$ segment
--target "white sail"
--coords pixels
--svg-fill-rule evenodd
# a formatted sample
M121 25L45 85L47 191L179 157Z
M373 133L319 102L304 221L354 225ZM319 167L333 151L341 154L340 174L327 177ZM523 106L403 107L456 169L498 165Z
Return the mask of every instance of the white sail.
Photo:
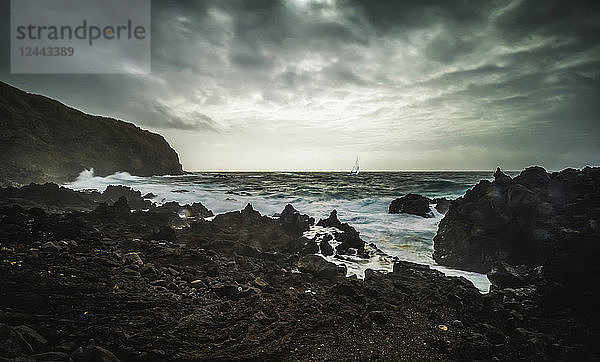
M351 175L358 175L359 173L359 160L357 155L357 157L355 163L351 171L350 172Z

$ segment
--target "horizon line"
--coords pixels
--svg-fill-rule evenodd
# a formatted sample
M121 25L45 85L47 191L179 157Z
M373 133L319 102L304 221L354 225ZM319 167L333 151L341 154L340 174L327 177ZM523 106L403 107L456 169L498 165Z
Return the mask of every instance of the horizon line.
M313 172L317 173L321 172L323 173L327 172L346 173L350 172L347 170L283 170L279 169L269 170L225 170L211 169L209 170L184 170L187 172L197 173L198 172L242 172L266 172L264 173L273 172ZM492 172L496 171L492 169L485 170L481 169L456 169L434 170L436 169L428 170L400 170L396 169L394 170L361 170L360 174L361 173L380 172ZM517 170L503 169L503 171L512 172L519 172L523 170Z

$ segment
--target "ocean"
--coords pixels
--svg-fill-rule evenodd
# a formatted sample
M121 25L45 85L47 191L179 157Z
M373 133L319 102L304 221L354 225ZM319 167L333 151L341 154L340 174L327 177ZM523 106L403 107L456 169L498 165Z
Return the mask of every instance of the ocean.
M75 190L94 189L102 192L108 185L125 185L142 192L157 195L152 201L159 203L174 201L184 204L200 202L216 214L243 209L248 202L262 214L270 216L281 212L288 203L302 213L312 216L317 221L328 216L333 209L338 210L338 218L356 228L365 242L372 243L391 257L376 256L368 260L353 258L343 261L330 257L326 259L339 264L343 263L347 266L349 274L355 274L360 278L364 277L364 271L368 268L385 271L392 271L394 258L426 265L452 276L462 276L468 279L483 293L489 291L489 281L485 275L446 268L436 264L432 258L434 237L439 223L444 216L432 208L434 218L426 218L405 214L388 214L388 208L391 201L408 193L417 193L431 198L444 197L451 199L458 198L482 179L493 179L493 171L477 172L456 171L432 172L363 172L359 175L349 175L343 172L197 172L188 175L170 176L138 177L122 172L105 177L94 176L93 171L84 171L74 182L62 185ZM317 227L306 234L315 233Z

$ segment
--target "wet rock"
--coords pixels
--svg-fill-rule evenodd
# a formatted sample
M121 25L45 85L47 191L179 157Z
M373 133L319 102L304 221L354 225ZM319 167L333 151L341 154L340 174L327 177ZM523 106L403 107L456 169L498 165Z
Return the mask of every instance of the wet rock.
M359 232L347 223L343 223L338 219L336 210L333 210L330 214L328 218L319 220L316 226L329 227L334 227L343 232L340 233L335 232L335 239L341 243L335 249L338 254L346 255L357 254L360 256L365 256L365 243L359 236ZM353 249L355 253L351 253Z
M338 219L337 214L337 210L332 210L328 218L319 220L317 224L317 226L328 227L334 227L340 230L342 230L344 227L340 220Z
M310 239L303 237L300 240L304 242L304 245L300 253L302 255L315 254L319 252L319 246L316 241L315 239Z
M250 203L242 210L217 215L212 222L198 223L192 226L195 234L201 238L205 235L208 240L206 246L212 248L231 251L232 246L231 243L238 243L251 248L256 252L298 253L305 247L306 239L284 227L280 221L266 216L262 216L258 211L254 210ZM221 241L218 245L209 241L215 239L213 235L217 235Z
M324 256L329 256L334 255L334 251L333 247L329 244L329 241L333 239L332 238L330 234L325 234L323 238L319 244L319 248L321 252Z
M494 288L500 289L508 287L513 288L517 288L526 285L526 274L530 269L525 266L512 266L504 262L495 262L492 267L492 269L487 275L487 276Z
M154 209L158 212L165 212L182 219L189 218L197 219L200 218L205 218L214 216L213 212L205 207L202 203L196 202L191 204L181 205L175 202L168 202Z
M419 264L405 261L396 261L393 266L393 273L402 273L406 271L419 270L427 271L430 270L429 266L423 264Z
M432 200L417 194L409 194L402 197L396 199L392 201L389 207L389 214L407 213L424 217L434 217L430 209L429 205Z
M451 203L451 201L445 198L436 198L431 201L435 204L435 208L439 213L444 214L448 211Z
M327 261L320 256L316 255L306 255L299 259L298 264L298 269L303 272L312 274L320 278L329 279L335 279L338 274L338 268L336 264Z

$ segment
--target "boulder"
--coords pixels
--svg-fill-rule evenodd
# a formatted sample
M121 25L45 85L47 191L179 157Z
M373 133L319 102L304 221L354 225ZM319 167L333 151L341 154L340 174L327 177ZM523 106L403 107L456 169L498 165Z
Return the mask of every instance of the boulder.
M123 197L127 200L127 204L133 209L146 209L152 206L151 202L142 198L141 192L135 190L130 187L121 185L108 185L105 191L101 195L98 199L102 202L114 203Z
M337 277L338 273L338 266L335 264L327 261L320 256L316 255L306 255L298 260L298 270L307 273L312 274L320 278L333 280Z
M112 205L110 205L105 202L100 203L97 208L93 210L90 214L93 218L96 218L108 220L121 223L124 223L130 220L131 216L131 209L127 201L127 197L122 196Z
M425 197L417 194L409 194L402 197L396 199L392 201L389 207L389 213L391 214L406 213L419 216L426 217L433 217L433 214L430 209L429 204L433 201Z
M492 183L484 179L462 197L452 202L449 210L441 221L434 242L434 259L441 265L488 274L495 262L503 262L490 274L501 284L520 284L518 279L508 265L526 265L530 267L541 265L551 256L570 249L572 245L593 245L589 251L596 252L600 247L597 243L589 244L584 241L598 235L598 228L593 227L600 218L600 210L597 205L600 198L600 168L588 168L580 170L567 169L557 173L548 174L542 167L529 167L512 179L497 169ZM573 258L572 263L577 266L580 262ZM564 255L574 254L569 252Z

